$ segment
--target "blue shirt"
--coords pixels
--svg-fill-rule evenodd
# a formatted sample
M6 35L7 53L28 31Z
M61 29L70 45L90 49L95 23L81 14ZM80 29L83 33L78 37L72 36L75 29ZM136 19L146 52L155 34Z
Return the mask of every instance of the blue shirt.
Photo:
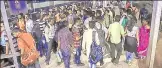
M1 38L1 44L2 46L6 46L6 41L8 40L6 36L6 32L4 31L2 31Z

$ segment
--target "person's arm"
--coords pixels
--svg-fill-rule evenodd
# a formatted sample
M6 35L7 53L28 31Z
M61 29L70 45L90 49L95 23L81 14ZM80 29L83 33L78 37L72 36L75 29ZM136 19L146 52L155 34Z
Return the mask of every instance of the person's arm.
M138 45L136 46L139 46L139 42L140 44L139 39L139 30L137 28L136 37Z
M6 54L9 54L9 44L10 43L6 42Z
M100 45L100 42L98 37L98 33L96 31L96 37L95 35L96 39L97 40L95 40L98 45Z
M46 26L44 30L45 32L45 37L48 43L50 41L49 38L49 34L48 36L49 30L47 26Z
M110 34L111 29L111 25L110 25L108 30L107 37L107 41L109 41L110 36L111 32Z
M83 36L82 45L82 49L85 50L86 48L85 49L86 45L86 43L85 39L86 41L85 33L84 31Z
M124 39L125 36L125 32L123 26L120 25L121 29L121 34Z
M60 47L61 43L60 45L60 37L58 33L58 44L57 51L59 51Z

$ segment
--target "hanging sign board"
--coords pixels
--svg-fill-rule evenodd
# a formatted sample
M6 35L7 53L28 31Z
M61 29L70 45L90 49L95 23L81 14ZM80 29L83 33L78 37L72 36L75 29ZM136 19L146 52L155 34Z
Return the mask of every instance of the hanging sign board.
M20 13L22 13L26 14L28 12L27 5L26 1L14 0L13 1L9 1L9 4L10 12L12 15L16 15Z

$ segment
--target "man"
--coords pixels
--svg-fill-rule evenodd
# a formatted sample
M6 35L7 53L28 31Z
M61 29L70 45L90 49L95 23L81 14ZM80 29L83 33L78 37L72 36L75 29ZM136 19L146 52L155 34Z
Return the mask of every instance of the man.
M90 22L88 26L89 26L87 30L85 30L85 32L83 34L82 47L83 51L86 51L87 58L85 59L89 60L90 51L91 49L91 45L93 41L92 40L93 36L92 38L93 32L93 31L97 31L93 28L95 27L95 23L94 22ZM100 43L98 37L98 33L96 32L95 40L98 46ZM89 66L93 68L95 65L90 66L92 65ZM90 64L91 64L91 63L90 62Z
M52 19L54 18L50 18L49 20L49 24L48 22L45 28L45 37L47 41L48 45L47 59L46 60L47 65L49 65L49 63L51 55L51 50L53 42L54 34L55 36L54 29L54 21Z
M67 28L67 24L66 26L67 22L63 23L60 27L60 29L58 33L58 46L57 51L59 51L59 49L62 53L62 57L64 62L65 68L70 68L70 55L71 55L70 51L72 43L72 33L70 32L68 26ZM66 24L65 24L65 23L66 23Z
M13 36L17 38L18 47L20 50L21 57L22 59L24 55L26 52L27 54L30 48L31 48L35 50L36 50L35 43L35 42L31 34L29 33L23 32L17 28L14 28L12 31ZM40 66L38 61L38 60L34 62L36 63L30 64L26 67L28 68L40 68ZM26 45L29 44L31 45ZM25 44L25 42L26 42L26 43Z
M31 33L34 25L33 26L33 21L31 20L27 14L25 15L26 27L26 31L29 33Z
M0 54L4 53L2 54L8 54L9 52L9 46L8 39L5 28L4 29L4 25L5 24L1 23L1 38L0 36L1 40L1 44L0 44L2 47L1 51L2 49L2 53Z
M69 24L68 25L71 30L73 23L74 25L74 14L72 13L72 9L69 9L69 14L67 18Z
M75 52L75 56L74 60L75 64L79 65L77 66L82 66L85 64L81 63L80 57L81 55L81 40L82 38L80 33L81 29L80 31L81 27L80 25L81 23L81 19L80 18L76 18L75 21L75 22L72 28L73 40L73 44Z
M118 14L115 18L115 22L111 24L110 25L109 29L108 30L108 36L107 40L109 40L110 37L110 45L111 51L111 55L112 61L111 59L112 63L117 64L119 63L120 56L122 52L121 38L122 37L124 37L124 28L120 25L119 20L120 22L120 17ZM117 56L115 56L115 48L117 51Z

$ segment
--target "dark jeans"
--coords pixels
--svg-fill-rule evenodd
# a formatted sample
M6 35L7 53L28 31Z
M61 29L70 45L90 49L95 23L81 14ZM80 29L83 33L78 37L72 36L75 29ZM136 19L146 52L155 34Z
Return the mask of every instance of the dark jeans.
M49 63L51 57L51 53L53 41L53 39L50 39L49 43L48 41L48 49L47 54L46 63Z
M81 47L80 45L77 49L76 47L76 52L74 61L75 61L76 64L80 64L81 62L80 58L81 54Z
M119 63L119 60L122 53L122 46L121 42L117 44L111 43L110 42L111 54L111 58L113 59L112 62ZM115 57L115 49L117 51L117 55Z
M70 51L67 51L61 50L63 59L64 64L65 68L70 68Z

